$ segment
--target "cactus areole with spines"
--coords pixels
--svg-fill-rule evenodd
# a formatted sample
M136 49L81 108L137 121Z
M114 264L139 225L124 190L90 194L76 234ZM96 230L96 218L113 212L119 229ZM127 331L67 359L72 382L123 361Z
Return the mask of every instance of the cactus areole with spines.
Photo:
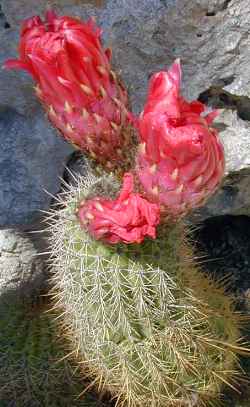
M76 18L64 16L60 18L51 10L46 13L46 20L42 21L40 17L36 16L27 20L23 23L19 48L20 58L6 61L4 67L9 68L23 69L30 73L37 84L35 88L38 97L46 108L49 119L67 140L83 151L90 153L91 157L102 164L108 171L113 170L121 166L126 168L130 165L132 142L132 129L131 125L132 115L128 110L128 103L127 92L110 65L111 49L104 50L100 41L101 30L96 26L93 19L85 23Z

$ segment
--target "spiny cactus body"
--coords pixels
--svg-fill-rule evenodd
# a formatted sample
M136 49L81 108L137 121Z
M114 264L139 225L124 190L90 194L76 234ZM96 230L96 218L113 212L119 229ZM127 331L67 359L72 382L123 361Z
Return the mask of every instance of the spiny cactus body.
M8 291L0 296L0 406L27 407L100 407L104 405L89 394L78 398L82 390L82 381L73 367L65 358L65 352L61 343L57 341L55 324L50 314L44 312L44 306L19 299L15 291Z
M189 247L185 243L183 226L179 224L158 229L158 237L155 241L148 239L139 245L131 244L106 245L93 239L80 227L76 214L79 203L84 199L102 194L110 197L115 195L115 183L111 176L100 179L90 175L83 180L79 179L77 188L73 188L61 198L63 209L55 213L56 219L51 219L53 265L55 288L54 296L58 306L62 311L62 322L75 350L75 355L99 387L109 391L117 399L117 404L132 407L158 407L213 406L224 384L234 386L234 382L239 338L239 316L233 312L233 304L231 299L225 296L224 291L202 275L192 261Z

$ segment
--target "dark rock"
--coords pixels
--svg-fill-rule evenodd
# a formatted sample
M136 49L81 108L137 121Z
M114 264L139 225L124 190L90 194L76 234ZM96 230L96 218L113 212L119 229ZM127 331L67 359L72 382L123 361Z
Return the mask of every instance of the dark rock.
M240 296L244 296L245 292L250 288L250 217L244 216L220 216L208 219L202 223L200 228L195 232L195 239L201 255L200 259L204 263L206 270L211 272L218 280L228 278L227 286L230 291L235 293Z
M197 249L197 260L201 265L204 271L214 277L219 283L224 285L227 293L234 296L237 310L244 315L242 322L242 337L244 341L244 346L249 348L250 338L250 325L249 321L250 313L250 217L246 216L218 216L204 221L194 232L192 237ZM250 387L249 383L250 371L249 353L240 357L240 362L244 376L237 381L237 393L229 389L223 396L223 406L228 407L250 407Z

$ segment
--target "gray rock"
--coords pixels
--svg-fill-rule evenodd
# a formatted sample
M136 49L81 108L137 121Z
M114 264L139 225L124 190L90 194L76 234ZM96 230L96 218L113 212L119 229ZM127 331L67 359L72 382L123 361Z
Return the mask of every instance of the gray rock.
M0 144L1 148L0 161L0 227L25 226L38 221L42 214L40 210L46 210L50 205L51 197L47 192L54 194L60 189L60 183L59 176L63 173L65 161L70 151L68 146L50 129L42 111L38 109L34 116L29 118L19 113L11 107L0 107Z
M74 9L75 14L79 14L79 9L85 8L89 6L100 8L104 6L107 2L107 0L51 0L53 1L36 0L35 2L31 0L1 0L3 12L10 25L14 27L17 25L20 25L23 20L30 17L34 15L41 15L47 10L50 5L54 8L56 7L58 10L63 11L66 15L66 11L70 16L70 10Z
M37 256L37 252L31 240L25 235L10 229L0 231L0 294L7 290L21 291L23 296L33 293L34 295L39 293L41 288L44 284L45 270L43 262L40 257Z
M51 3L56 6L59 13L79 16L85 19L90 16L95 16L99 25L104 29L103 37L105 45L112 47L114 64L117 70L122 70L122 76L130 91L133 110L139 113L145 100L149 78L153 72L167 68L177 56L181 58L183 67L183 94L190 99L195 99L213 86L223 88L230 94L246 98L249 107L244 112L245 119L250 120L250 78L249 74L250 54L249 23L250 4L247 0L128 0L56 0ZM225 121L222 134L226 150L229 154L227 167L229 174L223 187L203 211L203 216L218 215L224 213L249 213L248 170L247 156L249 155L249 143L245 144L248 124L236 117L230 125ZM41 14L46 8L46 3L42 0L3 0L2 4L6 19L14 29L19 25L21 20L35 14ZM24 74L19 74L11 73L11 79L16 89L11 99L14 107L21 113L26 112L34 100ZM13 37L9 54L15 54L16 32L7 34ZM6 94L9 85L3 82L4 91L0 91ZM25 104L22 100L22 94L29 101ZM232 133L238 134L236 142L236 136L232 139ZM245 159L239 159L243 154Z
M24 227L37 221L41 216L40 210L47 210L52 199L45 191L55 195L61 187L59 177L63 175L64 167L67 160L73 149L53 130L45 116L44 112L34 95L32 80L25 73L5 70L0 69L0 76L0 183L0 228L13 227ZM1 44L0 53L0 67L7 58L16 56L16 47L18 40L18 34L12 28L0 33Z
M4 31L4 30L9 28L10 26L6 19L6 18L2 10L1 3L0 4L0 31Z

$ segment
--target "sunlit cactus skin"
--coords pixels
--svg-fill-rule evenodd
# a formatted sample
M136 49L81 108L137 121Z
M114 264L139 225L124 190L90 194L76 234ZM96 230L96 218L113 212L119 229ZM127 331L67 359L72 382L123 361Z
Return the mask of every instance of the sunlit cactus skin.
M77 358L84 370L88 369L89 374L98 388L107 390L117 401L117 405L132 407L157 407L214 406L218 400L222 387L226 384L234 387L237 374L237 353L239 349L240 335L239 329L241 318L233 310L233 300L224 294L224 289L216 286L214 282L202 275L192 259L191 249L185 242L183 225L179 224L159 228L157 240L145 240L141 245L131 244L106 245L93 240L80 226L76 215L79 203L90 196L103 195L114 196L119 188L111 177L99 178L90 175L83 180L78 178L78 185L61 197L62 210L51 214L51 233L53 280L55 288L53 292L57 308L61 310L61 321Z

